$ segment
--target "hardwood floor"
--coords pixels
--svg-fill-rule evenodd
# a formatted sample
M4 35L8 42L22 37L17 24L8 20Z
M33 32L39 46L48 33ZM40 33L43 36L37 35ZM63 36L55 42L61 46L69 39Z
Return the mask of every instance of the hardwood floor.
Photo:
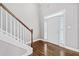
M63 48L57 45L48 42L45 42L40 40L33 43L32 46L33 47L33 56L79 56L79 52L76 52L65 48ZM47 46L46 45L47 45ZM46 46L46 47L45 47ZM46 48L47 47L47 48Z

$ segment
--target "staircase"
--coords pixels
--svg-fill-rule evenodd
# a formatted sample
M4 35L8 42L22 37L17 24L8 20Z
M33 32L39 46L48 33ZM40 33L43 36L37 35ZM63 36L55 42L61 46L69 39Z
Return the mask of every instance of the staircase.
M21 55L28 55L32 54L32 50L33 50L31 46L31 44L33 41L33 29L31 29L28 27L18 18L7 8L2 4L0 2L0 41L7 43L10 45L13 45L22 49L26 50L26 52L23 52L25 53ZM11 54L11 53L10 52L10 54ZM18 55L18 54L17 53L17 55Z

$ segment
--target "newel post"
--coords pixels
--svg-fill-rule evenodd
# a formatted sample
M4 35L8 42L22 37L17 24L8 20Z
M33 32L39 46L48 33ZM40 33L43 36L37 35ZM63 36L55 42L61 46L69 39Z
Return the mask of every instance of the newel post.
M32 48L33 38L33 29L31 29L31 46Z

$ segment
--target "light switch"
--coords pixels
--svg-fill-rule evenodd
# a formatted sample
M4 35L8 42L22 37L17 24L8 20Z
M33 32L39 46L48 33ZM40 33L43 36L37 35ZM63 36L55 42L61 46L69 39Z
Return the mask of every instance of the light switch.
M71 26L69 25L66 27L69 29L71 29Z

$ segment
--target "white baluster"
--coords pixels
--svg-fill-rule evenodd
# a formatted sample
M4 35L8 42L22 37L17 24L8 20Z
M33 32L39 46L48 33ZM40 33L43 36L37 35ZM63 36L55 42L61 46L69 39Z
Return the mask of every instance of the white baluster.
M12 34L14 38L14 18L12 16Z
M15 17L14 20L14 39L15 37L15 25L16 27L15 22Z
M24 44L26 44L26 28L24 28Z
M6 34L10 35L10 17L9 12L8 14L6 10L6 25L5 23L6 27Z
M20 37L19 38L21 43L21 33L22 35L21 30L22 32L21 23L19 29L20 27Z
M8 13L6 11L6 32L8 32Z
M24 44L26 44L26 28L24 26Z
M15 20L15 34L17 40L17 20Z
M20 41L20 26L21 24L19 22L19 43Z
M23 25L23 43L24 45L25 37L25 27Z
M31 40L31 35L29 31L26 29L25 30L25 40L24 38L25 44L27 44L31 42L30 38ZM31 45L30 43L29 45Z
M4 24L4 29L6 33L6 13L5 11L5 15Z
M22 27L22 45L23 43L23 25Z
M0 30L1 28L1 7L0 9Z
M19 39L19 22L17 20L17 39Z
M22 23L20 26L20 39L21 43L23 43L22 40L23 42L22 38L23 40L23 35L22 30L23 32Z
M1 10L1 30L3 30L3 11ZM1 8L2 9L2 8Z
M2 7L1 9L1 33L2 31Z
M12 35L12 18L11 17L13 16L9 15L10 19L10 35Z
M2 11L2 30L6 31L6 26L5 28L6 24L6 15L5 11Z
M11 15L7 14L7 31L10 35L10 26L11 28L10 21L10 16Z

